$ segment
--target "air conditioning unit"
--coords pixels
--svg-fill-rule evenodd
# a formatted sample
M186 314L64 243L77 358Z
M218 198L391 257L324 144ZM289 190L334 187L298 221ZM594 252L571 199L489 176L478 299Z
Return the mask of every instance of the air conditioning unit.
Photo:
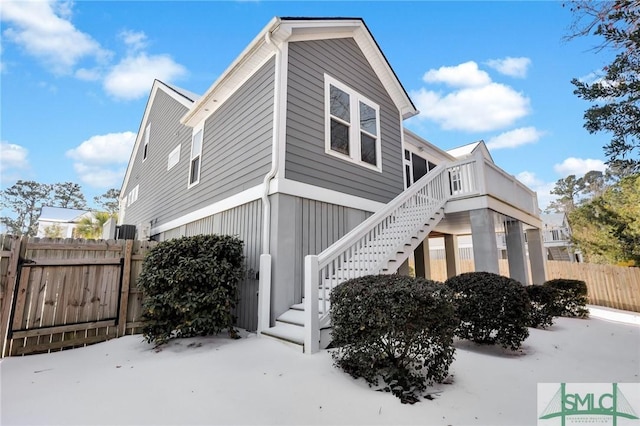
M116 239L121 240L134 240L136 236L136 226L134 225L121 225L117 227L116 238Z

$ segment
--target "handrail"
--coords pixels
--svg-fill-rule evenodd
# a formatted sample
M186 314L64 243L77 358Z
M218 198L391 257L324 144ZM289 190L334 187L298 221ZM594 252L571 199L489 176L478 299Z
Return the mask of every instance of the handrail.
M380 272L382 267L397 253L398 248L419 231L436 211L444 206L447 200L453 196L478 194L478 179L477 158L471 158L453 163L438 166L420 179L377 212L318 255L310 255L305 257L305 352L313 353L319 349L319 326L321 321L328 321L329 312L327 298L332 289L340 283L349 279ZM319 289L322 294L322 300L319 296Z

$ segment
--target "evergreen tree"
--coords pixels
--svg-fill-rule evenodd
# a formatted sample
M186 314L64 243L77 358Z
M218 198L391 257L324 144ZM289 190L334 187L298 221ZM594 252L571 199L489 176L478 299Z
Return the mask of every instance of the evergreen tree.
M587 82L574 78L571 83L576 87L573 94L594 104L586 110L584 117L585 121L584 127L591 133L602 132L611 134L611 140L604 148L610 163L636 171L640 171L640 0L591 1L587 0L569 2L575 18L569 38L593 34L604 39L598 50L606 48L617 52L614 61L603 69L605 75L593 82Z
M1 216L0 222L7 227L7 232L16 235L34 236L37 232L37 222L41 212L42 207L48 203L51 199L52 185L46 184L41 184L34 181L26 181L18 180L14 185L0 192L0 204L3 209L7 209L15 214L12 216Z

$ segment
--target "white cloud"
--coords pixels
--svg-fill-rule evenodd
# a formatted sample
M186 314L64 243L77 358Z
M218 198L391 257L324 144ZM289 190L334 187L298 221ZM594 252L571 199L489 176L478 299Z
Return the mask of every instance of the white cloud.
M531 60L526 57L519 57L515 58L511 57L507 57L502 59L495 59L489 60L485 63L492 68L497 70L499 73L513 77L520 78L526 77L528 69L531 64Z
M471 87L484 86L491 83L491 79L486 72L478 69L478 65L473 60L459 65L449 67L443 66L436 70L433 69L426 72L423 77L423 80L428 83L444 83L450 86L457 87Z
M99 81L102 77L102 71L98 68L89 69L85 68L81 68L75 71L74 76L80 80L89 81Z
M128 100L140 98L148 93L154 79L158 79L166 82L170 82L185 75L187 70L181 65L177 63L168 55L161 55L149 56L145 53L141 53L136 56L128 57L123 60L112 69L105 78L104 83L104 87L105 91L114 97L120 99Z
M437 92L424 87L410 93L420 111L418 118L431 120L437 123L445 130L459 130L472 132L491 131L501 129L512 125L516 120L529 114L530 110L530 99L523 94L506 85L492 81L488 74L484 71L479 69L475 62L471 61L454 66L428 70L422 78L426 83L444 83L453 88L446 92Z
M514 148L523 145L537 142L544 134L544 132L538 130L534 127L522 127L524 128L519 128L505 132L497 136L490 138L487 143L487 147L494 150L506 148Z
M572 157L569 157L559 164L554 164L554 170L563 177L574 175L577 177L581 177L586 173L590 171L595 170L604 172L607 167L604 161L596 159L584 159Z
M419 117L437 122L444 130L460 130L473 132L497 130L511 125L518 119L527 115L530 109L530 100L522 94L503 84L493 82L484 86L464 88L444 95L423 88L412 94L420 113Z
M516 175L516 178L521 182L537 193L538 203L538 207L543 210L547 208L551 201L557 199L557 196L550 193L555 186L555 182L545 182L538 178L534 172L524 171Z
M89 35L78 30L68 19L71 14L71 2L56 3L50 0L45 1L3 1L1 19L7 23L2 36L7 40L13 42L22 47L26 53L39 59L56 74L63 74L70 73L77 63L85 57L93 57L100 61L108 57L110 53L102 49L99 44Z
M129 159L135 140L136 134L132 132L122 132L93 136L75 148L67 151L66 156L74 160L74 168L82 182L91 186L102 188L117 186L122 181L125 171L125 166Z
M138 32L131 30L125 30L120 32L119 36L127 46L131 52L135 52L141 50L147 46L147 35L143 32Z
M95 188L108 188L119 187L122 183L126 171L125 167L108 168L94 165L89 165L82 163L74 163L74 169L79 176L81 182Z
M17 179L19 176L20 172L29 168L28 155L28 150L20 145L9 143L3 140L0 144L0 181L5 182Z

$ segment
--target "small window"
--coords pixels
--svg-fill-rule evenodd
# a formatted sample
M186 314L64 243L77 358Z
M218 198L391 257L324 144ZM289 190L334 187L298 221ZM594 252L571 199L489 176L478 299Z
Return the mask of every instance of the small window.
M125 205L129 206L133 204L138 198L139 185L136 185L129 193L127 197L126 196L127 204Z
M203 130L201 129L194 134L192 141L191 158L190 163L189 182L189 186L192 186L198 183L200 178L201 160L202 147L203 135Z
M148 124L148 125L145 130L144 138L143 157L143 161L147 159L148 153L148 148L150 136L150 130L151 124Z
M168 170L169 170L175 166L179 162L181 145L180 144L169 154L168 159L167 171Z
M326 137L325 149L327 153L346 159L361 165L381 171L381 161L379 109L378 105L329 76L325 74L326 117L326 123L325 127Z

